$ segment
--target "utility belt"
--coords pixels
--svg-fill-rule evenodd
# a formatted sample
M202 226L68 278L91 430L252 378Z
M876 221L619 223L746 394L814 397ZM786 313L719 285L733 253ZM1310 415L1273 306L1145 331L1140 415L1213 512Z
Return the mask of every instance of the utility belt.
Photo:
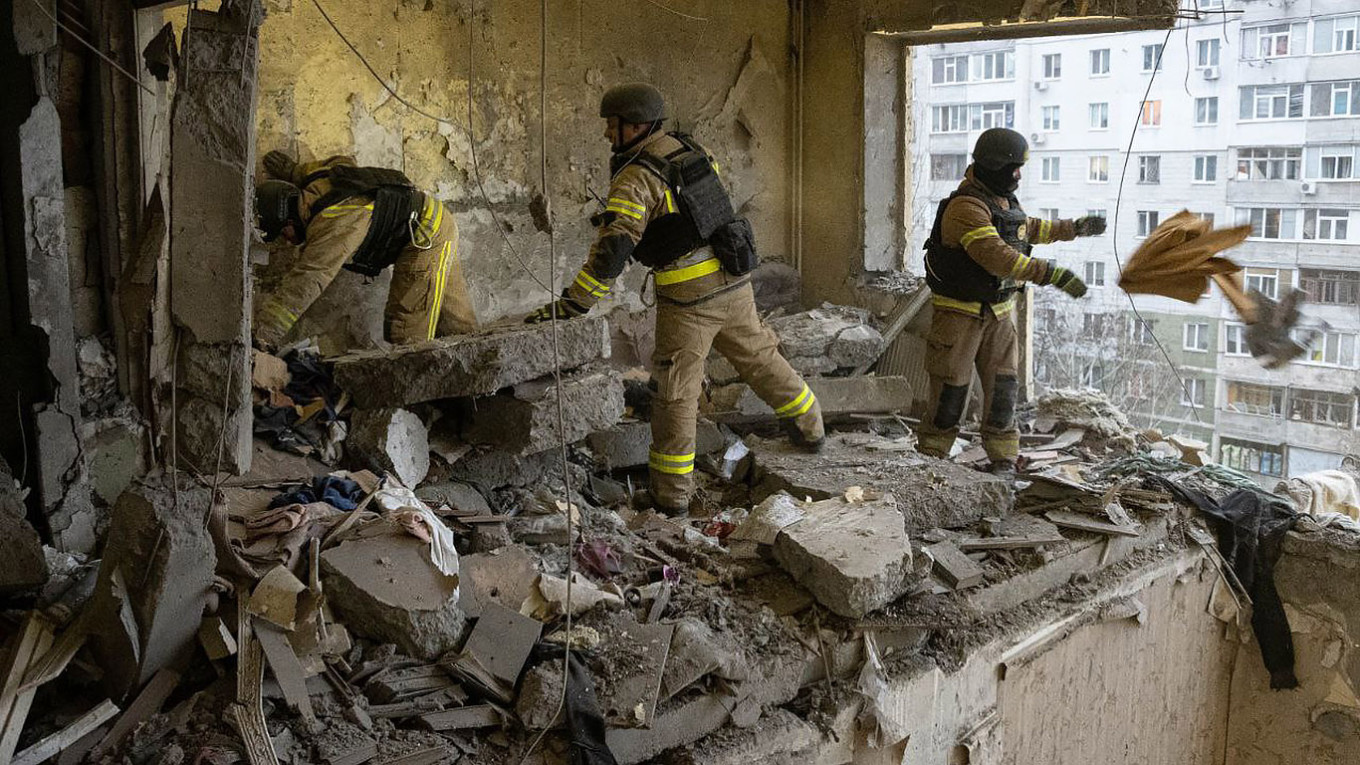
M442 217L442 205L435 199L416 189L411 181L401 172L389 169L338 165L328 170L332 189L312 205L313 217L325 209L354 196L367 195L372 197L370 224L364 239L344 268L370 278L374 277L396 262L404 248L410 244L428 250L439 225L432 224L434 217Z

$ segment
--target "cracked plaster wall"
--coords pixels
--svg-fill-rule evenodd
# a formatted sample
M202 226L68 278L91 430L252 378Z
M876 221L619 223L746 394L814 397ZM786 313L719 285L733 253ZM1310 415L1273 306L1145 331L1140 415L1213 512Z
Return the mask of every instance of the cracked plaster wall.
M593 233L587 219L599 208L590 192L607 194L609 151L596 110L600 95L614 83L649 80L667 93L673 125L692 133L718 157L738 208L753 221L763 257L781 260L787 252L788 123L788 7L786 2L703 3L708 22L691 21L643 4L620 14L610 6L581 1L551 3L549 23L548 126L549 183L557 230L559 275L570 278L583 260ZM454 124L438 124L396 103L362 67L309 2L271 0L262 30L257 155L278 147L308 160L345 152L362 163L397 167L454 207L461 232L461 251L479 319L486 322L525 313L546 301L546 293L527 277L499 234L475 183L470 140L466 136L470 2L425 0L387 5L331 0L326 11L380 73L393 78L405 98ZM528 0L477 4L471 27L475 71L472 118L486 194L508 228L511 240L540 280L549 272L548 238L534 231L527 204L539 187L539 3ZM351 333L380 329L384 289L365 289L359 280L345 279L310 312L315 326L344 323ZM291 254L275 251L262 276L265 285ZM635 288L619 299L634 307L642 269L634 268L625 281Z

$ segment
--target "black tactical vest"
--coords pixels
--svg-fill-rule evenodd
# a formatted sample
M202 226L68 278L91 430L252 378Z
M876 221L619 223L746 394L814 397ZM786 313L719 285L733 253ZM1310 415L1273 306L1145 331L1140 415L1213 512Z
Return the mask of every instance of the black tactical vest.
M1031 249L1026 228L1027 216L1014 196L1008 196L1009 209L1002 209L989 194L970 190L955 192L940 203L930 236L924 247L927 284L935 294L961 301L994 304L1008 300L1020 287L1013 279L997 277L986 270L961 247L947 247L942 240L942 226L946 208L956 196L969 196L984 202L991 212L993 225L1004 242L1024 255L1028 255Z
M324 209L355 196L366 195L373 197L373 209L368 230L362 243L344 268L372 278L397 260L403 248L410 243L414 216L419 216L424 196L404 174L394 169L337 165L308 177L307 183L314 182L323 171L332 183L332 189L312 204L311 211L313 219Z

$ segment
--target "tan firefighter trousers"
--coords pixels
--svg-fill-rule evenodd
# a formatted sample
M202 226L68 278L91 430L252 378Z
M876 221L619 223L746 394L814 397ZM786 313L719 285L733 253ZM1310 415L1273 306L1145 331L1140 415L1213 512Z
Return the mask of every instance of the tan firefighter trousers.
M477 326L458 251L459 233L453 214L433 196L427 194L417 230L417 243L406 245L395 262L384 314L384 337L394 344L416 343L439 336L472 332ZM329 285L359 247L368 232L372 204L340 204L323 210L308 226L308 241L276 290L258 303L255 315L256 335L276 345Z
M783 419L791 420L808 440L818 440L824 435L820 406L807 384L780 354L778 336L760 321L750 283L694 305L682 306L663 301L658 304L653 373L658 388L651 415L652 443L649 459L651 491L657 504L669 508L686 508L692 495L696 445L696 422L710 348L726 357L750 388Z
M946 457L958 435L960 422L965 412L974 367L982 384L983 398L982 443L990 459L1013 461L1018 457L1019 439L1014 416L1018 393L1018 339L1012 311L997 318L988 307L981 317L936 308L927 338L928 352L926 367L930 383L928 409L918 435L918 450L936 457Z

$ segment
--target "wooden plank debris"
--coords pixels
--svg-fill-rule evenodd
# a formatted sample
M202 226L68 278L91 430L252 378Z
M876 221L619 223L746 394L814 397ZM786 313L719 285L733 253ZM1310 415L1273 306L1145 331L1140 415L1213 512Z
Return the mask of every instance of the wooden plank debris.
M501 714L495 706L488 704L483 704L427 713L419 716L418 720L421 725L431 731L446 731L490 727L501 723Z
M364 687L365 694L373 701L383 704L390 704L405 701L440 691L457 687L458 683L444 668L437 664L432 664L378 675L369 681Z
M97 729L118 714L119 709L112 701L107 699L60 730L42 739L16 755L10 765L38 765L63 751Z
M957 546L960 551L967 552L990 550L1005 550L1041 547L1045 545L1066 542L1060 535L1055 537L1043 536L1003 536L965 539L958 542Z
M926 552L930 553L934 561L933 571L955 590L960 590L980 584L984 578L984 572L978 564L963 554L959 547L948 541L943 541L925 547Z
M324 765L361 765L375 758L378 753L377 743L370 738L341 751L335 752L323 758Z
M82 624L76 623L66 630L51 648L34 661L25 674L21 690L34 689L53 680L62 673L86 641L88 633Z
M92 751L91 756L96 760L117 748L122 742L137 726L158 712L180 681L180 673L168 668L163 668L154 675Z
M308 726L316 726L317 720L306 685L306 675L300 662L289 643L288 637L284 632L268 622L258 619L255 622L255 635L260 644L270 667L284 695L286 703L297 712Z
M242 587L238 592L238 639L240 646L238 661L236 701L226 711L233 720L242 739L246 755L250 765L280 765L271 740L264 715L262 689L265 664L262 646L253 634L249 592Z
M1127 536L1134 537L1139 536L1141 532L1135 527L1124 526L1077 513L1062 511L1050 511L1044 515L1050 521L1060 527L1101 534Z
M53 646L54 634L49 621L37 612L29 612L19 630L10 641L3 665L3 684L0 688L0 718L3 722L3 727L0 731L0 762L9 762L14 754L36 691L36 687L25 689L21 687L29 669Z

